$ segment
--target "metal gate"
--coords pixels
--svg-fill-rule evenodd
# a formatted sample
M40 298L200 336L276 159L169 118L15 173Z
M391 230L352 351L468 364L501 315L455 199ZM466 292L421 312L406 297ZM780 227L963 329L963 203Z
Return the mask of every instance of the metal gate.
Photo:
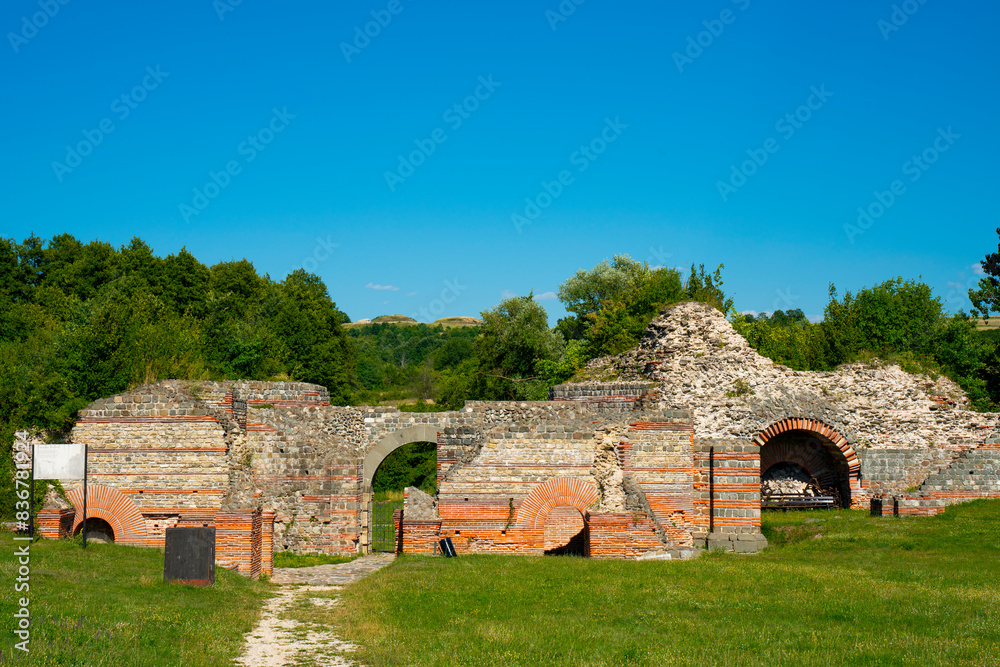
M372 501L372 551L381 552L394 552L396 548L396 533L393 518L394 511L403 508L403 501Z

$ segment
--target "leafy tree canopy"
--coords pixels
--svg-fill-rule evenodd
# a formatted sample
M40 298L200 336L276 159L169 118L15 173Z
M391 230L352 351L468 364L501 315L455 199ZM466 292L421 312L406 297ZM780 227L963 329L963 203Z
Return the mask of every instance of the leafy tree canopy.
M732 299L726 297L722 289L721 265L714 273L707 274L703 265L696 268L693 264L686 281L677 269L660 267L654 269L625 255L615 255L610 263L606 259L589 271L580 270L560 286L558 295L572 316L560 320L556 329L569 340L578 339L586 340L588 357L620 353L635 346L652 319L665 307L684 300L707 302L727 314L732 308Z
M984 320L988 320L990 313L995 312L1000 312L1000 244L996 252L987 254L981 264L985 277L979 281L978 289L969 289L969 298L973 305L974 311L980 315ZM1000 237L1000 227L996 231Z
M475 346L479 372L479 381L475 391L478 398L517 400L545 400L548 388L540 373L539 365L542 361L559 359L566 344L562 335L549 328L545 310L530 294L523 297L512 297L501 302L497 307L482 312L482 320Z

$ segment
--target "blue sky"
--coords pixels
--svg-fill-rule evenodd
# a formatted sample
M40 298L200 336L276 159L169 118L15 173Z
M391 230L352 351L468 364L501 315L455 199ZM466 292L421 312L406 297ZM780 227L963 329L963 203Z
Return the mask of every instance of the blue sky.
M416 0L278 4L230 0L147 3L13 0L1 8L0 84L4 141L0 177L6 190L2 236L71 234L121 245L138 234L163 256L185 247L205 263L245 257L277 280L301 265L321 275L337 303L353 319L398 312L423 319L476 314L510 294L550 295L572 273L621 252L654 265L725 264L724 279L740 310L802 309L811 316L821 314L831 281L843 292L898 276L928 281L951 309L966 308L978 261L996 246L999 46L994 34L1000 12L995 2L951 1L801 3L749 0L680 3L572 1L443 4ZM563 313L558 301L546 298L551 321Z

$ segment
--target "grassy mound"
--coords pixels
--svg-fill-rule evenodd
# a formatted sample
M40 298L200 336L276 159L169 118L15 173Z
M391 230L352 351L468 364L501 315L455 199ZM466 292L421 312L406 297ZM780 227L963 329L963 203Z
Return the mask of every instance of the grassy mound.
M475 317L463 316L456 316L454 317L448 317L439 319L434 321L433 324L440 324L447 327L458 326L479 326L483 321Z

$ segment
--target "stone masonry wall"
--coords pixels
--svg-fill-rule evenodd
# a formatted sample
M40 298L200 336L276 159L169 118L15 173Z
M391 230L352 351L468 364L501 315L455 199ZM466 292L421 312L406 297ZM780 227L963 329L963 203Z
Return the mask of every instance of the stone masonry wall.
M403 551L431 552L438 539L450 536L459 552L539 553L586 544L591 554L630 558L704 545L741 551L759 550L761 449L771 443L768 457L789 457L814 440L822 444L849 485L853 505L875 495L897 497L901 513L932 513L949 502L999 494L996 461L1000 445L987 440L1000 415L970 413L951 384L907 375L894 366L856 365L831 373L796 373L757 356L718 312L699 304L681 304L655 319L638 349L595 365L620 375L620 381L561 385L544 402L469 402L459 411L405 414L391 407L330 407L327 389L306 383L164 381L96 402L81 412L72 440L89 444L92 481L106 507L98 508L131 542L161 547L166 527L216 524L225 553L220 560L250 574L269 571L260 549L349 554L370 550L372 478L379 464L397 447L424 440L437 443L438 496L417 508L411 501L397 518ZM63 520L54 507L46 529L58 531Z
M89 445L88 516L105 519L116 532L116 539L128 543L163 548L166 528L177 526L217 526L218 563L252 576L271 571L273 513L261 510L262 500L246 487L247 473L253 457L246 444L246 434L232 417L233 393L256 391L252 399L311 405L327 400L326 389L313 385L274 383L237 383L236 387L224 383L164 381L92 403L80 413L70 439ZM63 484L78 509L82 498L81 480L64 480ZM75 523L80 524L79 508Z
M697 438L730 438L746 442L758 439L768 428L791 418L824 425L844 438L842 449L854 452L867 464L851 482L852 504L862 507L870 494L897 492L917 485L947 462L981 445L1000 424L1000 414L971 412L960 388L945 377L936 379L904 372L899 367L879 362L846 365L832 372L795 372L757 354L716 308L688 301L667 309L654 319L637 347L625 354L591 361L589 371L596 375L618 377L612 384L645 383L650 387L642 401L644 405L692 411ZM561 387L558 396L587 395L590 382Z
M870 496L892 496L920 486L932 474L943 468L947 467L962 454L961 450L938 447L914 447L906 448L858 449L858 456L862 462L862 486Z

